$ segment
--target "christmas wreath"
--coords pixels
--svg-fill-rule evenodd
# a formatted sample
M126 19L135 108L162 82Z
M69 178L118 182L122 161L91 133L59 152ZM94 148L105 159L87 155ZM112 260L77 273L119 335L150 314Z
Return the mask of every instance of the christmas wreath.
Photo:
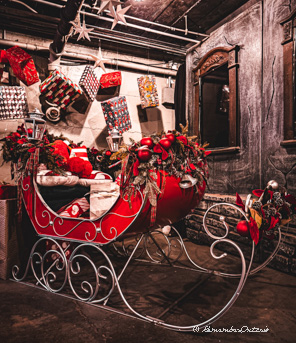
M236 205L244 211L249 219L240 221L236 227L238 233L242 236L251 238L255 242L256 246L263 237L270 239L274 239L274 230L278 227L286 224L290 222L292 218L292 215L296 213L296 198L290 194L288 194L285 188L280 186L274 181L270 181L264 190L257 189L252 191L252 194L257 198L253 199L249 199L245 205L240 196L236 193Z

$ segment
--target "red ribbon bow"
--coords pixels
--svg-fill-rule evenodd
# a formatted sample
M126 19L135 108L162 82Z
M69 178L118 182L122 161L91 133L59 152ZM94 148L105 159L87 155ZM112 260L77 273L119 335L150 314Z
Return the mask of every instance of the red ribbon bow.
M161 158L163 159L161 160L165 160L167 159L169 155L167 151L161 146L162 145L158 143L154 146L153 151L156 153L160 153L162 154Z

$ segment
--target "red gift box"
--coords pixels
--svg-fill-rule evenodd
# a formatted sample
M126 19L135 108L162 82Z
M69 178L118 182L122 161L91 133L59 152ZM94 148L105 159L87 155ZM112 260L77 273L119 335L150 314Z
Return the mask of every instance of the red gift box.
M13 46L15 47L9 48L6 52L7 58L14 73L17 78L23 82L28 86L29 86L39 81L39 77L33 60L31 56L26 52L17 46Z
M121 73L119 70L118 72L114 72L103 74L100 79L100 86L102 89L107 88L113 87L121 85L122 78Z
M0 50L0 63L8 63L7 54L5 50Z
M17 190L16 192L17 187L13 185L0 185L0 199L11 199L16 198Z

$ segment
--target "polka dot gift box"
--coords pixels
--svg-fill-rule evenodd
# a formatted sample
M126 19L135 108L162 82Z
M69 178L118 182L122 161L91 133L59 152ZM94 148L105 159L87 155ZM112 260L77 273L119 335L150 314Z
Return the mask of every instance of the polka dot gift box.
M25 90L23 87L15 86L0 86L0 120L11 119L23 118L27 116L28 110L27 98Z
M116 128L119 132L121 134L131 128L131 122L129 112L127 106L126 96L124 96L113 98L101 103L102 108L105 119L107 125L108 133L111 134L112 128Z
M86 66L79 82L79 85L82 89L88 100L92 102L94 101L99 89L100 85L100 83L96 75L92 66Z

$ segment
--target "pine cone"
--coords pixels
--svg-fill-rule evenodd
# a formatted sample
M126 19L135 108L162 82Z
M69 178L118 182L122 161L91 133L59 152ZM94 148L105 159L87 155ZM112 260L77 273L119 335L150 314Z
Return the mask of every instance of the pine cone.
M257 211L260 211L262 206L262 203L260 201L256 201L252 204L252 208Z

